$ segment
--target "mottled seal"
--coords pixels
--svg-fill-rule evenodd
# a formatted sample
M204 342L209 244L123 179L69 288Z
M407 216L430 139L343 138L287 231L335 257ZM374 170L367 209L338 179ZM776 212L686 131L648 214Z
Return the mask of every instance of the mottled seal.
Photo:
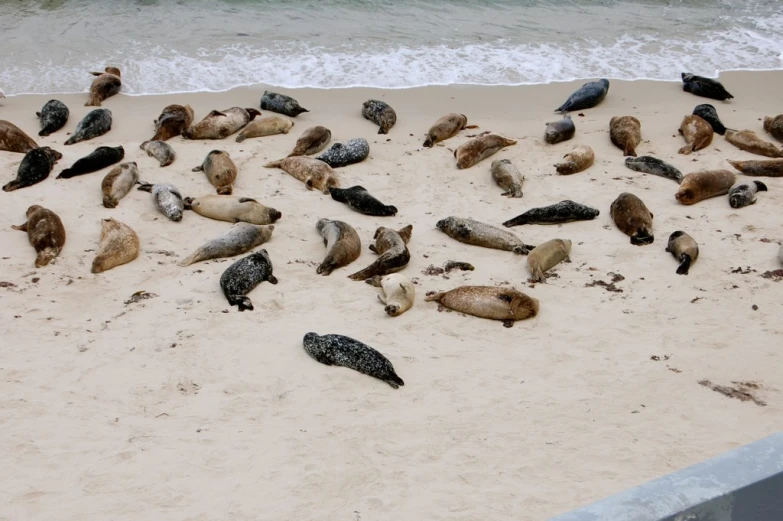
M374 235L375 244L370 244L369 249L380 256L367 268L348 276L353 280L365 280L377 275L385 275L399 271L407 265L410 259L410 253L406 245L409 241L412 233L413 225L409 225L397 231L389 228L379 227Z
M338 220L320 219L316 224L316 228L323 238L324 244L327 250L327 254L323 261L316 270L316 273L327 276L331 274L333 270L346 266L357 259L360 255L361 251L361 242L358 234L354 228L347 223Z
M415 298L415 288L412 282L408 278L401 274L396 273L383 276L376 276L366 280L367 283L375 287L381 288L381 294L378 295L378 300L385 306L385 310L388 315L395 317L402 314L413 306Z
M210 240L203 244L190 255L178 263L181 266L188 266L197 262L219 258L232 257L246 252L270 240L274 230L274 225L256 225L245 222L238 222L233 225L223 234Z
M688 275L690 266L697 260L699 253L699 248L697 242L689 235L683 231L675 231L670 236L665 251L671 253L680 264L675 272L680 275Z
M307 128L298 139L293 150L288 156L289 157L315 154L321 151L328 144L331 139L331 132L328 128L321 126Z
M239 311L254 310L252 302L246 295L262 282L267 281L272 284L277 284L278 280L273 274L273 267L267 250L262 249L235 262L224 271L220 278L220 286L226 298L231 306L236 305Z
M395 389L404 385L404 381L397 375L391 362L382 354L368 345L346 336L334 334L320 335L310 332L304 335L303 342L304 349L310 357L323 364L345 367L375 378L385 382Z
M300 106L297 100L289 96L276 93L275 92L265 91L260 101L260 108L263 110L267 110L285 115L291 117L295 117L302 113L308 112L310 111Z
M338 188L332 188L330 193L333 200L343 203L353 210L365 215L376 216L394 216L398 211L396 207L391 205L385 205L375 198L362 186L357 185L352 187L344 189Z
M508 197L517 198L523 197L523 185L525 178L513 164L507 159L500 159L492 161L490 170L493 179L500 188L505 190L501 195Z
M478 246L512 252L522 255L527 255L535 246L525 244L519 237L509 231L471 219L451 216L436 222L437 229L454 239L463 243Z
M73 133L64 143L64 145L70 145L98 137L110 131L112 126L112 112L108 109L95 109L87 114L77 125Z
M233 185L237 176L238 170L229 153L223 150L212 150L207 155L202 164L192 169L193 172L201 171L205 173L209 181L215 188L219 195L231 195L233 190Z
M138 168L136 162L126 162L118 165L111 169L104 178L101 185L103 196L103 205L107 208L115 208L118 204L119 200L129 193L132 187L138 182L139 176Z
M328 164L316 159L304 156L293 156L265 164L264 168L279 168L301 182L305 183L308 190L316 189L328 194L333 187L339 187L339 180L336 174Z
M220 111L216 110L212 111L199 122L182 130L181 135L186 139L196 140L197 139L222 139L238 131L260 114L258 110L251 108L232 107L232 108Z
M379 126L378 134L387 134L390 129L396 124L396 114L393 108L386 103L382 101L371 99L363 103L362 112L363 117Z
M735 131L728 128L725 134L726 141L743 150L751 153L773 158L778 158L783 157L783 151L772 143L762 140L755 132L748 130Z
M505 327L512 327L515 321L522 320L536 316L539 311L539 304L538 300L512 288L508 288L489 286L462 286L446 292L437 292L425 297L424 301L434 301L449 309L481 318L500 320Z
M39 119L42 127L38 135L44 137L61 129L66 124L69 117L69 108L59 100L53 99L48 101L36 115Z
M607 95L610 83L608 79L600 79L600 80L583 84L578 90L571 94L564 104L554 111L562 113L592 108L598 105Z
M160 168L170 165L175 160L176 156L174 149L167 143L161 140L151 140L149 141L145 141L140 145L140 149L144 150L150 158L152 157L159 161Z
M776 177L783 177L783 159L772 159L768 160L737 161L727 160L732 166L746 175L751 176Z
M258 225L267 225L275 222L283 216L278 210L263 205L256 200L248 197L240 197L224 195L209 195L196 198L188 197L184 198L184 206L186 210L191 210L202 216L216 220L231 222L246 222Z
M686 205L690 205L705 199L727 194L736 181L736 175L728 170L703 170L696 172L687 174L680 183L680 187L675 197L679 203Z
M174 185L167 183L149 183L139 182L138 190L142 191L151 192L154 204L158 211L172 221L177 222L181 221L185 207L182 195Z
M101 146L86 156L78 160L69 168L63 170L57 177L58 179L63 178L69 178L94 172L121 161L124 157L124 149L122 146L112 147Z
M55 212L37 205L31 205L26 212L27 220L24 224L11 226L13 229L27 232L29 241L34 248L37 254L35 265L38 269L47 265L59 255L66 241L66 233L61 219Z
M92 264L92 273L100 273L130 262L138 257L140 250L140 241L134 230L122 222L111 218L102 220L102 226L99 247Z
M623 150L624 156L636 156L636 148L641 142L641 124L639 120L632 116L615 116L610 119L610 138L612 143L617 147Z
M714 106L710 104L701 104L695 107L692 114L700 117L710 124L714 132L720 135L725 135L726 128L721 121Z
M712 127L707 121L696 115L689 115L684 118L679 129L679 133L683 136L687 144L679 149L678 153L686 155L690 154L695 151L705 148L712 142L714 131Z
M463 169L470 168L484 159L491 156L506 147L516 144L516 140L510 139L497 134L487 134L472 139L456 148L454 152L454 156L457 161L457 169Z
M287 134L294 125L293 120L277 115L271 115L255 119L247 124L236 137L236 142L242 142L248 138L262 137L280 134Z
M540 244L532 249L528 255L527 261L527 265L533 281L545 284L546 280L544 273L563 261L570 259L570 253L572 245L571 241L567 239L553 239Z
M12 123L4 120L0 120L0 150L25 154L38 147L37 143L21 129Z
M528 224L559 224L576 221L591 220L600 215L600 211L592 207L569 200L565 200L548 206L531 209L503 223L504 227L510 227Z
M673 180L678 183L682 182L683 175L680 170L669 164L657 158L650 156L641 156L639 157L627 157L625 160L625 166L630 169L639 172L646 173Z
M728 194L730 206L735 209L744 207L756 203L757 192L762 191L768 191L767 185L759 181L745 181L743 180L738 182L730 188Z
M194 111L190 105L183 105L173 104L165 107L158 118L153 121L156 132L150 141L165 141L173 137L180 135L184 130L192 125L194 117Z
M571 118L571 116L566 114L561 120L554 122L547 122L545 132L545 141L549 144L554 144L569 140L575 136L575 126Z
M333 168L341 167L360 162L367 158L370 150L369 143L363 138L356 138L348 140L344 143L334 143L331 147L316 158L317 159L323 161Z
M467 118L464 114L450 113L438 119L429 129L425 140L422 146L430 148L437 144L457 135L462 130L467 128Z
M90 89L89 98L84 106L101 106L102 101L119 93L122 85L121 78L121 73L119 69L115 67L106 67L104 72L91 72L91 74L98 77L93 80Z
M683 82L683 90L698 96L724 101L733 97L723 86L719 81L713 79L695 75L688 73L681 73L681 77Z
M621 231L630 237L631 244L639 246L654 243L653 224L654 215L649 210L640 198L633 194L625 192L619 195L612 203L610 207L610 216Z
M558 173L562 175L568 175L577 173L585 170L594 164L595 156L593 149L586 145L581 145L576 147L570 152L564 155L564 160L554 165Z
M765 117L763 121L763 126L764 130L778 140L783 142L783 114L772 117Z
M34 185L48 178L56 162L63 157L61 153L48 147L36 148L27 153L22 160L17 171L16 179L3 186L3 190L8 192Z

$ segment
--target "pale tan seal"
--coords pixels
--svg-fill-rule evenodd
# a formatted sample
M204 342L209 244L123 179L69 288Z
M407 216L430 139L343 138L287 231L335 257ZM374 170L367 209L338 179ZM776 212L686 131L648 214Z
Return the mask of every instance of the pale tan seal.
M733 167L746 175L751 176L776 177L783 177L783 159L772 159L768 160L760 160L738 161L727 160Z
M329 165L322 161L312 158L304 156L293 156L265 164L264 168L279 168L293 177L305 184L308 190L316 189L321 191L326 194L330 193L331 188L340 186L338 177L336 173Z
M122 84L120 70L115 67L106 67L104 72L91 72L91 74L98 77L93 80L90 89L89 98L84 106L100 106L104 100L120 92Z
M289 118L277 115L271 115L255 119L247 124L236 137L236 142L242 142L248 138L262 137L280 134L287 134L294 125L294 122Z
M581 145L576 147L570 152L564 155L564 160L554 165L558 174L567 175L578 173L587 169L593 165L595 159L595 155L593 149L586 145Z
M736 147L748 152L755 154L773 158L778 158L783 157L783 151L772 143L762 140L755 132L748 130L735 131L727 128L725 135L725 139Z
M532 249L528 255L527 264L533 281L537 282L546 283L546 278L544 273L561 262L570 258L570 254L572 243L569 239L553 239L540 244Z
M251 108L232 107L232 108L220 111L214 110L209 113L206 117L196 124L182 130L182 134L183 138L192 140L199 139L222 139L238 131L260 114L258 110Z
M24 224L11 226L13 229L27 232L30 244L35 248L37 255L35 262L35 267L40 268L47 265L59 255L66 241L66 233L62 222L58 215L52 211L37 205L31 205L26 212L27 220Z
M221 150L212 150L206 156L202 164L192 169L193 173L199 171L204 172L210 183L216 188L218 195L231 195L233 190L233 184L237 178L238 169L227 151Z
M115 208L118 204L119 200L129 193L132 188L139 180L139 172L136 162L125 162L116 166L109 171L104 178L101 185L103 196L103 205L107 208Z
M430 148L437 144L457 135L462 130L467 128L467 118L464 114L450 113L438 119L431 127L428 131L423 146ZM471 126L473 129L475 126Z
M491 174L493 179L499 187L505 191L501 195L512 198L519 198L523 197L523 185L525 178L513 164L507 159L494 160L491 164Z
M689 235L683 231L675 231L670 236L665 251L671 253L680 264L675 272L680 275L688 275L690 266L697 260L699 253L698 243Z
M763 121L763 126L764 130L778 140L783 142L783 114L772 117L765 117Z
M287 157L307 155L312 155L324 149L331 139L331 132L328 128L321 126L307 128L298 139L292 152Z
M39 147L35 141L17 126L5 120L0 120L0 150L19 153L26 154L32 150Z
M683 136L687 144L679 149L677 153L688 155L695 151L705 148L712 142L714 133L712 125L698 115L687 115L683 120L679 129L679 133Z
M361 249L361 243L359 235L353 227L342 221L326 219L320 219L316 224L316 228L323 238L327 253L322 263L316 268L316 273L327 276L334 270L348 265L360 257Z
M269 241L272 236L275 225L256 225L245 222L237 222L228 229L225 233L206 242L190 255L178 263L181 266L188 266L194 263L219 258L232 257L246 252Z
M184 201L184 209L193 211L202 216L216 220L231 222L246 222L258 225L272 224L281 218L282 214L278 210L265 206L254 199L247 197L240 197L225 195L207 195L198 198L186 197Z
M156 132L150 141L165 141L173 137L180 135L184 130L192 125L194 117L194 111L190 105L183 105L173 104L165 107L158 118L154 122Z
M457 161L457 169L463 169L470 168L484 159L491 156L506 147L516 144L516 140L510 139L497 134L487 134L472 139L458 147L454 152L454 156Z
M374 235L375 244L370 244L369 249L380 256L374 262L366 268L348 277L353 280L365 280L374 276L394 273L403 269L408 263L410 259L410 253L407 246L412 234L412 224L397 231L389 228L379 227Z
M100 273L130 262L138 257L140 250L140 241L135 231L125 224L114 219L102 219L102 227L99 247L92 264L92 273Z
M380 302L385 306L385 310L387 314L393 317L399 316L412 307L415 299L415 288L411 280L399 273L389 274L389 275L373 277L365 281L370 285L381 288L381 293L377 295Z
M690 205L709 198L727 194L736 181L736 175L728 170L703 170L685 175L675 196L678 202L685 205Z
M446 292L438 292L425 297L424 301L435 301L449 309L481 318L500 320L505 327L512 327L514 322L534 317L539 313L539 304L538 300L512 288L508 288L489 286L462 286Z
M640 246L654 243L653 222L654 215L649 210L641 199L635 195L624 191L612 203L610 207L610 215L618 228L624 233L630 237L631 244Z
M636 157L636 148L641 142L641 124L639 120L632 116L615 116L610 119L610 138L612 143L623 151L624 155Z

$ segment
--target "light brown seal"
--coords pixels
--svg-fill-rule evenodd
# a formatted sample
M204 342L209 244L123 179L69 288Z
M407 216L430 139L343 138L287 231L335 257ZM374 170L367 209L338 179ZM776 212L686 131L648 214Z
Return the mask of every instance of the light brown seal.
M653 224L654 215L649 210L640 198L633 194L626 192L619 195L612 203L610 207L610 216L621 231L630 237L631 244L640 246L654 243Z
M506 230L471 219L450 216L437 222L436 228L452 238L466 244L512 252L521 255L527 255L535 246L525 244L518 236Z
M783 157L783 152L772 143L762 140L752 130L747 130L735 131L727 128L725 135L726 140L738 148L745 151L755 154L773 158L778 158Z
M316 189L321 191L326 194L330 193L331 188L340 186L338 177L336 173L329 165L322 161L312 158L304 156L294 156L271 162L264 165L265 168L279 168L293 177L304 183L308 190Z
M289 118L277 115L271 115L256 119L248 123L240 132L236 138L236 142L243 142L246 138L262 137L280 134L287 134L294 125L294 122Z
M199 139L222 139L238 131L257 116L261 114L258 110L251 108L232 107L232 108L220 111L216 110L211 111L206 117L196 124L182 130L182 134L183 138L192 140Z
M37 255L35 262L35 267L40 268L47 265L59 255L66 241L66 233L62 222L58 215L52 211L37 205L31 205L26 212L27 220L24 224L11 226L13 229L27 232L30 244L35 248Z
M246 222L258 225L272 224L282 217L282 213L273 208L267 207L252 198L223 195L208 195L196 198L190 197L184 198L184 209L193 211L202 216L216 220L231 222Z
M18 127L12 123L4 120L0 120L0 150L19 153L26 154L32 150L39 147L35 141Z
M212 150L207 155L202 164L192 169L193 172L201 171L205 173L209 181L215 187L218 195L231 195L233 190L233 184L236 179L238 170L229 153L223 150Z
M438 119L431 127L428 131L423 146L430 148L437 144L457 135L462 130L467 128L467 118L464 114L450 113ZM475 126L470 127L475 129Z
M118 165L111 169L104 178L101 185L103 196L103 205L107 208L115 208L118 204L119 200L129 193L132 188L139 180L139 172L136 162L126 162Z
M682 120L679 132L684 138L687 144L679 149L678 153L686 155L690 154L695 151L705 148L712 142L714 131L712 125L698 115L688 115Z
M493 179L499 187L505 191L500 195L513 198L519 198L523 197L523 183L525 178L513 164L507 159L494 160L491 164L491 174Z
M512 327L515 321L522 320L536 316L539 311L539 304L538 300L512 288L508 288L489 286L462 286L446 292L438 292L425 297L424 301L435 301L449 309L481 318L500 320L505 327Z
M158 118L154 122L156 133L149 141L165 141L173 137L180 135L184 130L192 125L194 117L194 111L190 105L183 105L173 104L165 107Z
M361 243L359 235L353 227L342 221L326 219L321 219L316 223L316 228L323 238L324 244L327 250L327 254L323 261L316 270L316 273L327 276L331 274L333 270L346 266L360 257L361 249Z
M772 159L768 160L760 160L738 161L727 160L733 167L746 175L751 176L776 177L783 177L783 159Z
M491 156L506 147L516 144L516 140L506 138L497 134L488 134L471 139L455 149L454 156L457 161L457 169L464 169L469 168L486 158Z
M703 170L685 175L675 196L678 202L685 205L690 205L705 199L727 194L736 181L736 175L728 170Z
M328 128L321 126L309 127L304 131L297 141L293 150L287 157L307 155L311 155L321 151L331 141L331 132Z
M675 231L670 236L665 251L671 253L680 264L675 272L680 275L688 275L690 266L697 260L699 253L698 243L689 235L683 231Z
M367 283L375 287L381 288L381 294L378 294L378 300L385 306L385 310L387 314L393 317L399 316L412 307L415 299L415 288L412 282L402 274L395 273L383 276L376 276L366 280Z
M106 67L104 72L91 72L91 74L98 77L93 80L90 89L89 98L84 106L101 106L102 101L120 92L122 83L120 70L115 67Z
M636 148L641 142L641 124L639 120L632 116L615 116L610 119L610 138L613 144L622 150L625 156L630 156L637 157Z
M410 259L410 253L406 245L410 241L413 225L409 225L397 231L389 228L379 227L374 235L375 244L370 244L369 249L379 255L375 262L366 268L348 277L353 280L365 280L377 275L385 275L399 271L407 265Z
M558 173L562 175L568 175L577 173L585 170L592 166L595 159L595 155L593 149L586 145L581 145L576 147L570 152L564 155L564 161L554 165Z
M532 249L528 255L527 262L529 272L530 271L532 280L536 282L545 283L546 279L544 273L561 262L570 258L570 254L572 243L569 239L553 239L540 244Z
M783 142L783 114L772 117L765 117L763 121L763 126L764 130L778 140Z
M140 241L134 230L122 222L110 218L102 220L102 227L99 247L92 264L92 273L100 273L130 262L138 257L140 250Z

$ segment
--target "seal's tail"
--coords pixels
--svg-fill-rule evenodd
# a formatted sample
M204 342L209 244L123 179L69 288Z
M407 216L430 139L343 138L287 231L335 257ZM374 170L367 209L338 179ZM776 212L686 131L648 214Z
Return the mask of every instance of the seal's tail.
M231 306L236 305L241 313L246 310L254 310L252 302L248 297L243 295L241 296L236 295L228 296L228 301Z
M529 245L525 244L522 246L515 246L512 250L513 253L520 255L528 255L531 250L535 249L535 245Z
M445 292L436 292L431 295L425 296L424 300L428 302L433 301L440 301L440 299L447 293Z
M262 165L266 168L280 168L281 164L283 160L282 159L278 160L269 162L264 165Z
M150 194L154 185L151 183L147 183L140 181L136 181L139 186L138 185L137 190L141 191L150 192Z
M688 275L690 266L692 261L691 256L686 253L683 253L680 258L681 263L675 272L680 275Z
M399 388L400 386L404 386L404 381L392 370L390 375L386 376L384 379L389 385L395 389Z

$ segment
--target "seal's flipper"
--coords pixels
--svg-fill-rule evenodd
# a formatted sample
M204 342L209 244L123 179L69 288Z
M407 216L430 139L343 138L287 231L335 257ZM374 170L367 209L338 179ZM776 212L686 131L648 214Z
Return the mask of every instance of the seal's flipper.
M680 275L688 275L690 266L692 261L690 255L683 253L680 258L681 263L677 269L676 273Z

